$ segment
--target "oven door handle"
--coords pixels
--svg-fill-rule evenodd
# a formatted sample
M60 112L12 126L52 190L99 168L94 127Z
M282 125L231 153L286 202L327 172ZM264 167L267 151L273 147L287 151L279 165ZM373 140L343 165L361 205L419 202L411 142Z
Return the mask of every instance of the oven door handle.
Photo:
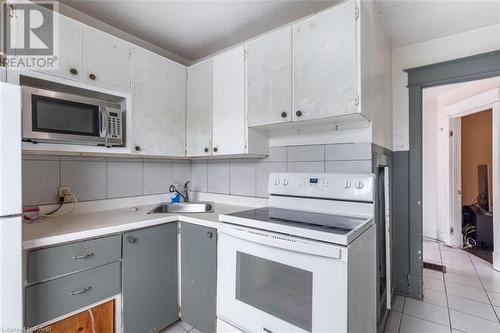
M246 228L237 226L233 226L222 223L218 230L222 237L218 241L223 242L224 235L240 239L246 241L264 245L271 247L278 248L314 256L320 256L335 259L342 261L347 261L347 253L341 250L344 248L334 245L327 244L320 242L310 241L299 238L293 237L287 235L274 233L261 230Z

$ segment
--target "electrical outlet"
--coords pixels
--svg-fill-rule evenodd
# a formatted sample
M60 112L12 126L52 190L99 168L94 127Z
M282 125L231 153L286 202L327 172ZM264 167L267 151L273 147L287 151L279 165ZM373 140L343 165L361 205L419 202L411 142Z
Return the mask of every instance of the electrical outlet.
M72 200L71 186L59 186L58 189L58 196L59 198L63 198L63 202L67 202Z

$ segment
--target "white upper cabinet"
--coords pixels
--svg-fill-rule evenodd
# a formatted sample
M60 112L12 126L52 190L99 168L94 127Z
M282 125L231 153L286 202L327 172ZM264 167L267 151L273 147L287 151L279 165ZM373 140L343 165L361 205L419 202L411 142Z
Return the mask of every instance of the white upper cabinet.
M165 134L166 146L166 155L171 156L185 156L186 152L186 67L163 57L164 64L161 73L165 72L165 83L162 85L164 90L166 109L166 118L163 124L163 133Z
M185 67L144 49L136 47L132 51L132 73L131 77L132 83L132 132L129 138L133 152L145 155L174 156L185 156L185 124L186 76Z
M296 24L293 27L293 73L294 95L294 120L307 120L349 114L357 112L356 104L357 84L357 34L356 1L343 3Z
M244 46L239 46L218 55L213 58L213 151L215 155L245 154L246 132L245 109L245 73Z
M83 63L82 80L86 83L105 88L122 91L130 91L130 44L122 40L111 35L84 25L83 42Z
M200 156L211 155L212 151L212 125L213 89L213 81L212 58L194 65L188 68L187 91L187 156Z
M248 123L249 127L290 121L292 118L292 63L292 39L291 26L283 29L276 31L256 40L252 41L247 44L247 101Z
M59 37L58 42L59 44L58 59L57 63L58 67L57 69L48 71L47 74L55 75L61 77L74 80L81 80L82 62L82 24L79 22L65 16L58 14L57 13L59 21Z

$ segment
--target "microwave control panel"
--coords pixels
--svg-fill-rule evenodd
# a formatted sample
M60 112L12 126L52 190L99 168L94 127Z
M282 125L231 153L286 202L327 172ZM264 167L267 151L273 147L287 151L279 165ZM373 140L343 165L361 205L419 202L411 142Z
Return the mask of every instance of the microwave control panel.
M122 116L122 112L119 110L108 109L107 116L107 135L108 139L121 139L122 137Z

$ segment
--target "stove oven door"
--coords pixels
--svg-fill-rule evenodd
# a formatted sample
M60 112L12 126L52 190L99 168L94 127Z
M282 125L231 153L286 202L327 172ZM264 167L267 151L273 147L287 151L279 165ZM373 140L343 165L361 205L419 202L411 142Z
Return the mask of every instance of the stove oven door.
M242 227L223 224L219 229L218 240L218 275L217 308L218 317L246 331L271 333L286 332L347 332L348 315L347 282L348 269L347 260L347 249L340 246L305 240L284 235Z

